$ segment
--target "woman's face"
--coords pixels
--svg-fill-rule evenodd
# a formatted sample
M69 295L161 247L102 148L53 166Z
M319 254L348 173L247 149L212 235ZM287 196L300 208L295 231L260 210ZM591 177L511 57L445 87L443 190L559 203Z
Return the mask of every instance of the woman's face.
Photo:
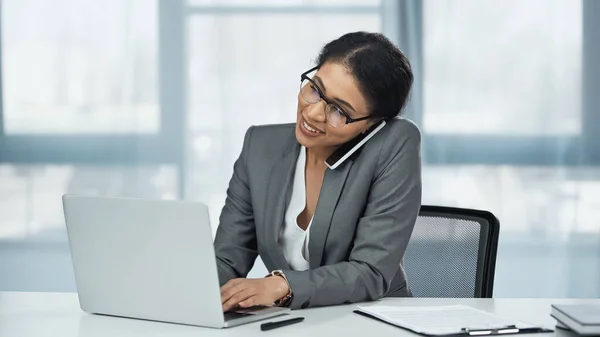
M343 122L340 126L334 127L329 123L325 112L327 103L321 99L316 103L308 103L303 97L301 92L298 97L297 120L295 134L299 143L307 148L335 148L349 141L368 129L371 123L369 119L348 124L345 124L345 118L342 118ZM333 105L347 113L353 119L368 116L367 103L354 78L344 66L337 63L330 62L321 66L312 78L317 88L313 88L311 82L305 81L307 88L303 89L304 94L319 95L315 90L319 90L324 97Z

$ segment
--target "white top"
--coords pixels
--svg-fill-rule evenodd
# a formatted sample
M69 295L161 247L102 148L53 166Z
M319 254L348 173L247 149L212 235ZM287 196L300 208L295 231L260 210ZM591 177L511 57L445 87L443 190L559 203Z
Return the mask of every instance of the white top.
M306 162L306 150L304 146L301 146L300 152L297 160L290 202L284 218L284 225L279 236L279 244L282 249L286 259L292 269L301 271L309 269L309 254L308 250L309 234L309 230L312 223L312 218L306 230L301 229L298 225L297 219L301 212L306 208L305 166Z
M144 337L164 336L191 337L199 336L208 337L266 336L259 328L261 321L229 329L217 329L107 316L85 314L80 310L76 293L12 293L0 292L0 336L12 336L45 337L50 336L73 337L119 336ZM414 333L371 319L361 317L352 312L357 308L356 303L323 308L307 309L292 313L283 319L301 316L306 317L304 322L286 327L280 331L287 337L304 337L313 335L334 336L357 336L363 330L374 336L415 337ZM525 299L491 298L482 299L466 298L384 298L377 304L402 307L408 306L462 304L485 310L530 323L553 327L556 322L549 314L551 304L572 303L600 303L600 300L571 299ZM576 336L571 332L558 330L553 334L539 334L539 337L567 337ZM522 335L512 335L518 337Z

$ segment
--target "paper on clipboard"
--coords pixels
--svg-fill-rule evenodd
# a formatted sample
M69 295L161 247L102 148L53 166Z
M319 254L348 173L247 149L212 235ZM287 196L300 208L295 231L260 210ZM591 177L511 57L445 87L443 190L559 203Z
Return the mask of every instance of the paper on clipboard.
M519 321L510 319L464 305L430 306L402 307L379 305L372 306L357 306L359 311L389 323L421 334L434 336L441 335L465 334L468 330L503 329L514 326L518 329L526 329L535 328L535 326Z

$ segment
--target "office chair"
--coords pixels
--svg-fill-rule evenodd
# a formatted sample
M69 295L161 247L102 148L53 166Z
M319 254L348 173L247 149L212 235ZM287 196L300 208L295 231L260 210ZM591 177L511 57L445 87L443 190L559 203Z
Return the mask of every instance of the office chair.
M478 298L491 298L493 293L493 287L499 231L499 221L492 213L485 211L436 206L424 206L420 210L416 224L404 256L404 263L409 285L415 297Z

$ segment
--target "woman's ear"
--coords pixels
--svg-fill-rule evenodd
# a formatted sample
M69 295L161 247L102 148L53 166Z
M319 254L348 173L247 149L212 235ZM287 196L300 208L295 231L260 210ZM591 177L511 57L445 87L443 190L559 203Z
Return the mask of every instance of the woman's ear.
M365 125L365 126L361 131L362 134L366 133L367 131L373 127L376 123L376 121L372 119L369 119Z
M365 127L362 128L361 133L361 134L365 134L370 128L371 123L367 123L366 122Z

